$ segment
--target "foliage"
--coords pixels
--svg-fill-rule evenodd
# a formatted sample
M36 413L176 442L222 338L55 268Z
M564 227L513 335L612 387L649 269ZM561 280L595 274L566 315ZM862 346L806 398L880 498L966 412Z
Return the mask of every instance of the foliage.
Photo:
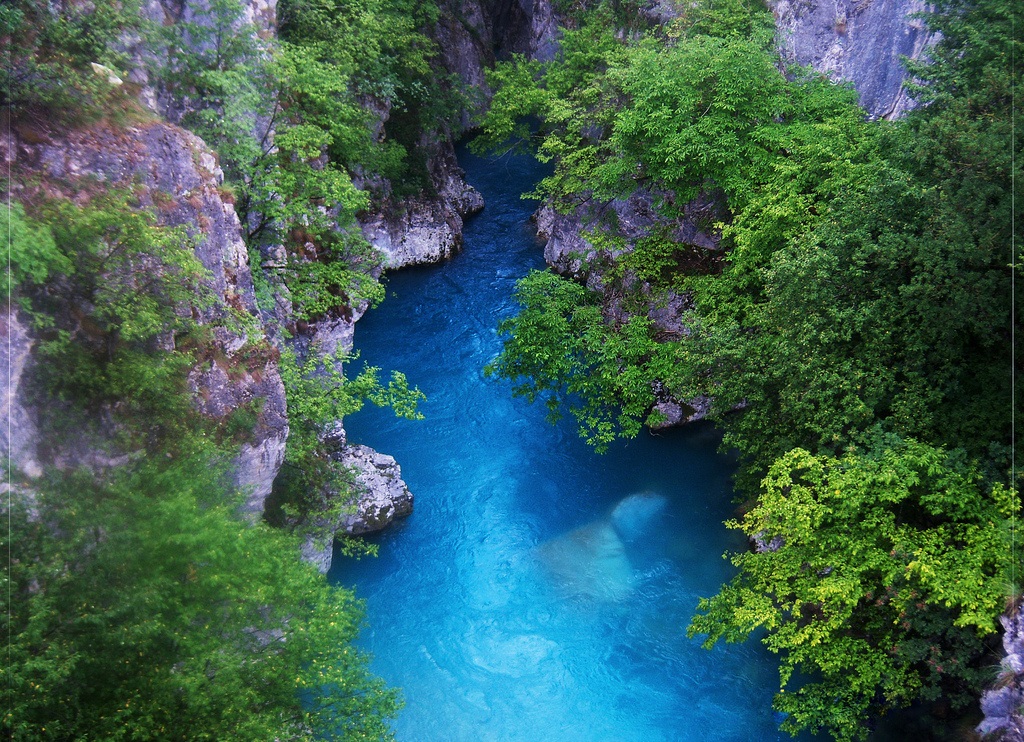
M32 375L37 392L78 409L94 412L106 406L115 405L122 417L131 422L123 434L137 437L131 445L152 445L193 420L190 403L183 395L191 355L159 348L157 336L186 338L195 329L190 315L179 312L182 307L208 307L207 273L192 252L193 241L181 228L157 227L153 214L138 207L130 191L113 189L98 193L80 205L66 199L51 199L35 206L32 218L23 217L23 207L11 208L11 228L32 244L25 246L31 260L18 260L13 273L22 305L33 318L38 339L37 353L41 361ZM16 239L11 249L16 260L20 251ZM65 430L66 434L78 436L78 431Z
M555 172L541 181L534 196L541 198L550 196L561 211L567 212L590 192L595 167L608 156L606 140L619 93L613 82L612 70L624 62L627 49L608 25L605 14L590 16L577 30L565 30L561 41L562 59L545 64L518 57L507 63L500 63L487 76L488 83L495 91L491 106L480 123L481 133L470 145L478 151L507 146L533 149L541 161L556 161ZM530 130L534 117L540 118L542 129L535 133Z
M583 221L593 251L579 257L595 292L552 275L532 274L519 285L521 313L501 326L509 336L493 370L514 380L516 393L576 412L585 438L600 446L616 434L633 435L649 416L655 387L682 401L702 394L714 401L710 416L726 429L725 445L742 453L738 489L752 509L737 529L785 544L779 551L734 555L741 574L717 596L704 601L690 631L733 640L767 629L766 643L783 657L783 690L775 700L789 730L825 729L842 739L861 737L874 714L941 694L959 704L986 679L978 667L1008 587L1006 537L1020 502L1009 490L1012 346L1016 308L1010 304L1014 220L1012 194L1024 137L1010 125L1021 73L1008 64L1021 50L1012 30L1020 9L1005 0L948 0L928 20L943 36L926 61L912 65L922 106L897 123L867 121L853 91L801 69L778 74L757 9L744 20L742 4L693 3L662 38L629 36L597 12L568 35L564 58L544 64L515 60L496 69L494 106L483 122L485 147L516 137L556 167L536 194ZM670 238L672 223L692 210L697 198L718 201L717 221L724 258L697 259ZM627 244L613 221L592 219L638 188L652 195L665 228ZM656 298L686 288L694 304L682 335L656 336L646 318Z
M289 262L287 283L293 304L293 316L302 320L315 319L338 307L357 307L365 301L375 306L384 298L385 288L369 271L366 266L340 259L320 261L294 259Z
M27 217L21 203L14 201L9 208L0 210L0 232L8 236L8 241L11 269L0 278L0 293L6 296L22 283L43 284L52 273L68 273L72 268L67 256L58 249L51 231L47 226Z
M113 71L124 69L127 57L118 41L125 35L140 29L139 3L135 0L111 0L88 5L71 2L51 3L44 0L15 0L0 5L0 35L5 39L5 63L0 73L0 101L6 107L32 111L36 115L55 120L67 120L76 116L96 116L114 101L117 88L107 80Z
M184 21L169 26L159 34L160 64L153 72L183 112L181 122L198 133L218 151L227 177L237 185L237 207L250 247L285 244L289 263L282 275L302 320L380 299L383 290L372 275L380 259L358 230L355 215L369 206L368 194L354 186L353 174L377 173L391 179L396 196L420 192L428 182L420 138L445 128L462 101L431 65L436 46L423 32L438 16L434 4L389 0L355 3L338 0L300 0L279 5L280 40L262 39L256 27L245 22L240 0L216 0ZM375 107L388 106L389 115L378 137Z
M49 472L29 496L18 491L12 498L3 627L11 638L5 730L15 739L347 739L391 739L385 720L397 710L397 696L366 671L366 658L351 646L361 620L361 609L348 592L330 590L315 570L301 563L295 537L236 520L239 495L228 490L228 467L239 426L252 425L257 409L241 408L218 430L196 412L186 377L212 339L215 328L195 325L189 307L230 328L232 316L213 316L203 270L184 229L160 227L129 191L87 189L76 202L54 198L34 204L31 220L22 209L12 210L12 230L35 237L50 235L38 262L21 261L18 290L35 314L41 362L34 373L44 405L46 433L90 437L99 417L107 421L103 436L115 431L114 451L134 453L101 474ZM339 387L310 380L293 400L299 424L314 414L340 414L361 405L360 394L398 404L400 380L384 389L370 371L348 384L338 373L330 377ZM55 410L67 417L66 430L56 429ZM99 434L88 445L103 447Z
M789 91L769 52L756 41L717 38L699 35L666 49L646 45L635 53L622 77L622 87L630 102L617 114L610 144L616 155L596 169L596 180L610 189L627 183L630 190L649 179L672 190L681 203L692 200L711 182L724 190L733 208L741 208L752 180L756 181L773 154L773 124L791 112L793 91Z
M244 8L240 0L211 0L194 6L176 22L152 30L148 42L154 51L149 73L172 103L169 113L180 124L196 133L217 150L228 182L243 182L251 176L250 165L262 158L271 145L265 120L273 116L273 98L267 94L277 84L268 59L270 43L260 39L255 25L246 22Z
M342 354L323 354L314 350L301 363L291 349L282 352L279 367L287 395L290 431L283 473L275 484L273 508L281 513L271 513L270 518L321 541L330 533L341 514L351 507L354 495L351 475L333 457L325 438L331 426L344 417L358 411L368 401L380 407L391 407L397 416L409 419L423 419L416 406L426 397L418 388L410 388L404 374L396 371L386 386L379 380L379 368L366 366L355 377L347 378L342 371L342 364L352 359Z
M153 213L138 207L133 192L112 189L102 192L82 207L64 198L51 200L40 206L39 218L48 225L63 261L64 275L50 277L48 281L64 283L59 301L91 307L90 318L95 327L76 327L73 332L81 336L98 332L106 336L108 345L146 341L163 331L185 327L190 323L176 315L175 308L186 304L205 305L209 304L209 293L202 283L208 275L193 252L193 240L183 228L159 227Z
M438 11L435 3L413 3L406 0L377 0L365 3L352 3L341 0L297 0L280 6L280 26L284 53L301 59L300 76L306 86L298 106L307 120L329 131L333 140L329 150L332 160L346 167L375 172L391 180L395 189L402 189L405 181L425 184L424 160L419 152L420 137L444 129L459 106L430 64L437 50L434 42L423 32L437 21ZM379 137L372 136L373 114L365 105L370 100L390 105L390 114ZM323 82L334 79L334 83L326 87Z
M1008 518L1019 509L1019 497L999 485L987 486L963 458L914 441L882 437L871 448L836 459L794 448L771 467L756 506L740 520L726 524L764 541L781 540L780 549L732 555L741 573L715 597L702 601L688 633L708 635L706 646L722 638L739 642L761 628L768 632L761 641L782 658L781 687L775 707L789 715L782 727L791 732L824 729L841 741L867 737L866 719L920 698L935 699L941 692L958 706L972 701L970 693L986 676L978 664L982 637L996 631L995 618L1003 607L1011 557ZM797 683L796 672L809 680Z
M670 347L655 342L647 316L633 315L617 326L610 326L603 317L599 295L577 284L546 271L534 271L518 283L515 297L521 306L519 314L503 322L498 329L507 336L502 353L485 371L514 381L513 393L532 402L539 398L545 400L551 419L558 419L562 406L566 404L579 423L581 434L601 451L617 436L634 437L645 420L654 401L651 379L660 377L664 364L671 362Z
M49 476L30 505L17 497L5 546L12 556L5 575L3 620L11 661L5 665L8 704L3 726L13 739L128 739L207 740L390 739L385 720L397 709L396 695L366 671L366 657L351 646L361 622L361 606L347 590L330 588L313 568L300 562L295 539L262 525L242 526L233 515L235 503L224 487L225 473L209 446L193 446L170 461L159 457L99 480L84 472Z
M889 163L879 160L850 170L840 199L814 205L823 217L779 250L757 254L753 243L766 237L763 232L738 245L726 275L693 283L705 323L697 323L687 357L690 368L716 368L720 371L696 387L708 393L714 388L718 415L744 402L745 413L728 418L729 442L749 456L749 469L755 473L795 445L839 453L879 419L901 433L939 444L968 447L974 455L984 455L988 442L1008 440L1003 379L1010 362L1007 344L1009 277L996 252L976 243L977 231L937 192ZM959 402L971 399L967 410Z

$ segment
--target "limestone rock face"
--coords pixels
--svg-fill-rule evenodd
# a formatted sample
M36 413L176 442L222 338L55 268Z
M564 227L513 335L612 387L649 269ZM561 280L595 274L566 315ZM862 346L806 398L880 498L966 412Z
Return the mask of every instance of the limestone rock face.
M436 197L419 196L388 204L383 211L367 215L360 219L363 236L385 256L384 269L394 269L414 265L436 263L449 258L461 249L463 219L483 209L483 199L475 189L466 183L450 143L443 143L429 163L430 176L437 192Z
M705 195L684 206L682 216L670 223L656 212L655 202L659 195L640 189L624 200L615 199L599 207L581 207L569 214L560 214L549 204L542 206L535 214L538 235L546 241L544 252L545 260L557 273L588 282L589 287L597 290L602 284L599 273L595 268L603 260L615 259L631 250L634 241L649 235L654 227L667 227L674 241L695 246L710 253L717 253L720 235L709 225L723 217L720 202L711 195ZM600 253L586 239L584 232L603 229L601 224L615 223L615 233L626 240L621 250Z
M652 430L660 430L676 426L699 421L706 418L711 409L713 399L703 394L685 402L677 400L658 388L660 384L656 381L655 386L656 402L653 407L653 412L660 414L666 419L650 426Z
M342 449L340 461L354 471L358 497L353 514L344 516L338 530L351 535L357 535L377 531L388 525L394 518L406 516L412 512L413 497L401 476L401 470L394 458L362 445L349 445Z
M101 126L75 131L63 138L32 145L22 144L17 156L20 161L72 189L85 178L95 178L112 186L129 187L140 184L140 205L153 208L163 226L184 226L197 239L196 255L211 275L210 286L219 300L218 304L203 311L201 320L209 321L231 307L251 313L256 310L252 278L237 216L232 205L222 193L223 174L213 154L201 139L177 127L161 122L119 130ZM245 340L237 338L233 342L240 344Z
M322 435L322 439L329 449L333 449L332 458L346 467L353 473L355 498L347 512L337 523L319 523L321 531L352 536L375 532L383 529L396 519L412 513L413 497L401 475L401 470L394 458L363 445L348 445L343 426L340 421ZM302 558L325 574L330 569L333 558L333 538L321 539L308 535L302 547Z
M852 81L859 94L862 106L875 118L895 118L915 105L903 87L907 72L901 61L901 55L917 60L936 37L928 31L922 21L911 16L929 9L927 3L921 0L771 0L770 5L775 15L783 57L788 61L810 66L834 78Z
M1019 603L1000 618L1003 629L1003 647L1005 655L1001 663L1001 672L995 687L982 693L981 708L984 718L976 730L986 738L1000 742L1024 742L1024 603Z
M33 341L26 326L16 312L6 313L0 314L0 366L10 371L0 375L0 456L9 457L14 468L30 478L35 478L42 474L38 451L38 429L30 406L26 405L24 384L26 371L30 364Z
M74 197L89 179L115 187L134 187L141 206L151 208L163 226L182 226L196 239L195 254L209 273L208 286L214 298L211 306L190 308L199 323L211 323L233 312L250 316L259 333L252 276L237 216L230 200L222 192L223 175L213 154L198 137L170 124L156 123L123 129L100 126L77 130L63 137L32 143L7 138L0 145L6 158L46 179L52 191ZM283 385L277 367L277 352L260 336L250 337L244 330L230 331L219 326L214 333L212 359L201 361L189 376L199 410L220 420L246 407L255 417L255 426L235 463L234 482L249 493L245 511L259 514L281 461L288 432ZM173 347L174 338L163 338L162 342ZM61 463L74 466L74 457Z
M186 28L204 29L209 31L198 38L185 33L182 43L192 51L210 57L215 57L214 41L218 27L223 34L225 19L217 14L222 11L210 0L143 0L141 13L145 19L159 26L182 25ZM140 39L135 39L130 49L133 60L129 78L141 86L140 102L172 123L180 124L184 116L202 106L202 102L172 93L158 80L150 80L149 71L164 65L166 61L160 51L149 47ZM240 0L241 15L232 19L229 27L232 34L245 33L254 37L257 42L274 38L277 32L277 0ZM267 131L270 122L260 121L253 115L252 122L253 131L261 135Z

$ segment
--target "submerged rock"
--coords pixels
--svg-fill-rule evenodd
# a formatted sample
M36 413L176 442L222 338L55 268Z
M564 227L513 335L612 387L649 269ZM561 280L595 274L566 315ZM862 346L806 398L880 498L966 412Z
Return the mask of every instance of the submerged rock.
M626 497L620 501L611 514L611 522L620 537L626 541L633 541L643 536L651 527L653 520L664 511L667 505L666 497L650 492L643 492Z
M641 492L624 497L615 507L607 518L580 527L537 546L535 552L539 562L551 579L556 589L569 596L612 602L623 600L633 592L637 575L627 552L627 547L634 549L641 540L652 533L657 521L668 505L666 497L652 492Z
M539 561L551 578L556 589L568 596L615 602L626 598L631 592L633 571L622 540L609 522L599 521L581 527L538 546L536 552Z

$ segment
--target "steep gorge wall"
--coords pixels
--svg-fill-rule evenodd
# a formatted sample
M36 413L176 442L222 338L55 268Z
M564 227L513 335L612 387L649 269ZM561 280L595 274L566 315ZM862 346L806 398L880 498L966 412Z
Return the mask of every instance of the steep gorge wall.
M915 105L903 86L908 74L901 58L920 59L936 38L918 15L931 7L922 0L769 0L777 25L781 53L786 61L809 66L837 80L851 81L858 92L861 104L873 118L897 118Z
M133 188L142 208L152 208L162 226L182 226L197 239L195 255L210 274L207 282L215 302L210 306L191 309L200 324L210 324L234 312L250 318L250 327L258 327L252 277L235 210L222 191L223 175L212 152L199 138L170 124L154 122L122 129L98 125L63 135L35 136L31 141L14 135L0 139L0 154L16 173L41 177L51 194L74 198L99 182L106 187ZM235 485L247 493L245 513L260 514L283 455L288 429L283 385L273 356L248 354L247 349L262 339L244 331L233 332L217 326L214 335L215 359L195 367L189 377L200 411L218 420L260 399L259 421L242 447L234 468ZM31 329L15 314L7 322L10 352L18 370L6 391L7 411L16 426L15 440L6 442L16 465L29 475L39 474L37 410L25 401L25 384L31 371ZM82 464L102 464L86 441L80 450L60 452L55 460L46 461L67 467ZM173 349L174 337L163 337L162 344Z

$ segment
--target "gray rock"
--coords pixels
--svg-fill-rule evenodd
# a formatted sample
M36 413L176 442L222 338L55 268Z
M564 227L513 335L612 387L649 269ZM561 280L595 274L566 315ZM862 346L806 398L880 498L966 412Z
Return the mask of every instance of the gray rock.
M412 512L413 497L401 476L401 470L394 458L363 445L348 445L341 451L340 462L354 470L356 488L358 493L354 513L344 516L338 530L351 535L357 535L381 530L397 517L404 517Z
M404 517L412 513L413 497L401 476L401 470L394 458L363 445L347 445L344 429L339 421L321 437L331 453L331 457L352 471L354 499L348 506L345 513L337 523L319 522L317 530L320 534L327 533L328 537L308 535L302 544L302 558L325 574L330 569L333 557L333 540L330 533L352 536L376 532L386 527L396 518Z
M320 573L325 574L329 571L333 560L333 540L328 540L325 542L313 536L307 535L302 543L300 551L302 560L318 569Z
M439 262L449 258L461 249L463 219L483 209L483 200L479 193L464 181L464 174L458 165L450 142L444 142L428 163L432 182L436 190L436 196L419 196L396 203L386 199L384 208L361 218L360 223L364 237L385 256L384 268L391 269Z
M0 315L0 367L7 369L7 373L0 374L0 456L9 457L14 468L27 477L34 478L42 474L38 451L39 437L34 412L25 400L25 374L30 365L33 341L26 326L15 311Z
M655 227L669 230L676 242L695 246L711 255L718 252L720 235L706 226L718 219L720 206L714 197L706 194L686 205L677 219L670 221L658 213L655 203L658 196L648 191L639 190L626 199L616 199L602 205L581 207L571 214L560 214L548 203L535 213L538 235L546 241L544 252L546 262L557 272L585 284L591 290L606 293L603 309L606 321L620 323L628 321L628 314L616 292L607 290L604 272L610 264L631 251L637 240L649 235ZM689 294L670 291L654 292L648 284L637 285L635 279L626 278L639 293L647 297L647 313L662 340L690 335L685 319L694 306ZM660 381L654 381L655 403L651 410L665 418L662 422L651 425L651 430L659 430L704 419L711 410L711 399L703 395L690 400L677 400L667 393ZM584 236L587 231L600 231L617 236L616 247L597 250Z
M475 119L484 112L493 94L486 82L485 70L490 68L494 62L491 21L485 9L480 2L451 0L440 4L441 13L434 34L443 67L458 76L470 97L466 109L461 114L459 123L462 130L470 129Z
M927 31L923 22L911 15L928 10L929 6L924 0L771 0L769 4L774 11L782 54L787 61L809 66L838 80L851 80L859 94L861 105L875 118L895 118L914 106L903 85L908 76L900 56L918 60L937 37Z
M591 288L599 288L602 282L590 274L599 261L615 259L632 250L636 240L649 236L655 227L668 229L672 238L677 242L694 246L714 254L719 250L720 232L708 226L721 218L722 206L712 194L706 194L685 205L680 216L671 221L659 214L655 202L665 195L639 189L625 199L614 199L604 203L589 202L569 214L560 214L549 204L543 205L535 214L538 235L546 241L544 253L546 261L557 273L588 282ZM584 237L587 231L602 231L622 238L621 248L599 251Z
M774 536L769 539L763 532L759 532L750 537L751 544L755 552L760 553L766 553L775 552L784 546L784 539L780 536Z
M222 192L223 175L212 152L198 137L169 124L153 123L119 130L102 125L76 130L62 138L33 144L4 139L0 144L6 157L16 157L21 167L38 172L69 197L77 194L87 178L115 186L134 187L142 205L152 209L161 225L182 226L196 241L195 254L209 273L207 284L214 300L207 308L187 308L200 323L212 323L231 316L249 317L249 324L230 330L219 326L213 336L219 359L201 363L191 372L189 380L200 411L221 420L243 407L258 408L257 424L242 447L234 469L234 482L247 490L246 512L260 512L282 458L288 430L283 386L277 367L277 353L262 337L246 247L242 241L239 221L229 197ZM59 453L57 463L68 466L84 463L95 466L116 465L124 453L69 451ZM173 338L166 337L162 345L173 348Z
M1006 742L1024 742L1024 602L1020 602L1001 616L1000 621L1004 631L1002 642L1005 655L1000 665L1001 671L995 687L984 692L979 702L984 717L976 730L986 738Z
M660 397L656 391L656 401L652 409L653 412L661 414L665 417L665 421L650 425L651 430L660 430L702 420L706 418L711 409L712 401L708 396L701 395L685 402L679 401L663 393Z
M272 488L273 483L284 461L287 431L285 427L284 436L269 436L257 444L244 443L235 459L233 485L246 497L241 511L244 516L256 521L262 517L265 502Z

